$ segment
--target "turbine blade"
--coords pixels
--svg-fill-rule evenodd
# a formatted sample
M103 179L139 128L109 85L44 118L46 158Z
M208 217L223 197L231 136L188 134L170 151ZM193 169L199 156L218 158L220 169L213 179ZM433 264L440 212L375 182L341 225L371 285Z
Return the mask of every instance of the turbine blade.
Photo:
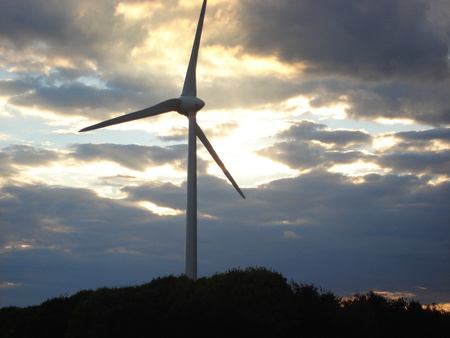
M80 130L79 132L83 132L93 130L134 120L157 115L171 111L177 111L179 107L180 99L169 99L151 107L135 112L124 115L111 119L102 122L85 128Z
M203 24L206 8L207 0L204 0L201 10L197 28L192 50L188 67L183 88L181 96L192 96L196 97L197 93L196 86L196 68L199 48L202 30Z
M213 148L211 144L202 130L197 123L197 127L196 130L197 136L201 141L209 152L215 161L222 170L225 175L237 191L245 200L245 196L223 163Z

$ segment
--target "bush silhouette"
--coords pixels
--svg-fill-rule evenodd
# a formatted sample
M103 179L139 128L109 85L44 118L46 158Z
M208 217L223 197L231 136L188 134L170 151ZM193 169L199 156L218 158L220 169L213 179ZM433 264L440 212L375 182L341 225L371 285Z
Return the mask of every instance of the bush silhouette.
M310 285L288 282L280 273L264 268L249 268L245 270L235 269L193 281L183 276L169 276L155 279L143 285L118 288L104 288L80 291L73 295L50 299L40 305L23 308L9 307L0 309L0 337L176 337L190 335L201 337L420 337L431 337L446 336L450 330L450 315L434 306L423 307L419 302L402 299L392 300L372 292L357 295L345 300L331 293Z

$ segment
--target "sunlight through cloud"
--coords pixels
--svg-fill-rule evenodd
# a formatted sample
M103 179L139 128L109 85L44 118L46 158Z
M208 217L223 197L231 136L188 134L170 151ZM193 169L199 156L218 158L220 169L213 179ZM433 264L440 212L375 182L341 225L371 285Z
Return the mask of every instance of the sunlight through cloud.
M186 213L185 212L181 210L171 209L173 208L162 207L155 204L151 202L145 201L147 202L139 202L138 204L156 214L162 216L174 216L182 214Z

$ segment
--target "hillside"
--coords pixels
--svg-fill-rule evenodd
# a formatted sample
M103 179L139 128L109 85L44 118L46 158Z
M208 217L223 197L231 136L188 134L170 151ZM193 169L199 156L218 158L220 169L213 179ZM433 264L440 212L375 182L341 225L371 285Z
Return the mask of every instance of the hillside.
M450 315L432 306L425 307L417 302L403 299L390 300L374 293L360 294L346 300L313 286L289 282L279 273L263 268L251 268L244 270L237 269L192 281L183 276L170 276L155 279L143 285L118 288L102 288L95 290L83 290L71 296L50 299L40 305L23 308L9 307L0 309L0 337L179 337L189 335L200 337L435 337L445 337L450 331Z

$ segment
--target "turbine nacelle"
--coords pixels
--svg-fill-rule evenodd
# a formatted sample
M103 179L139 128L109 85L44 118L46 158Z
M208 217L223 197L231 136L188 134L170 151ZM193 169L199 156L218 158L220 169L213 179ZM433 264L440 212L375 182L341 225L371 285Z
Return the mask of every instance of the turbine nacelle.
M196 97L190 96L183 96L179 97L179 109L176 111L179 113L186 116L191 112L197 112L202 109L205 105L205 102L200 99Z

